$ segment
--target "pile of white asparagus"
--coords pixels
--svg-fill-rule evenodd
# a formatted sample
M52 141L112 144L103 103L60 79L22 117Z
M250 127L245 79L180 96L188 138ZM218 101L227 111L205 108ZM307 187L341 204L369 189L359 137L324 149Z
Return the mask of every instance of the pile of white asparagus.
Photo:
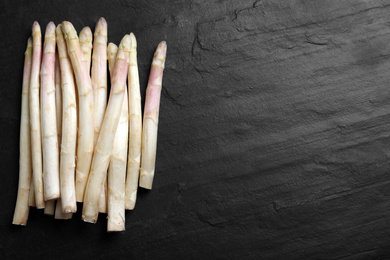
M101 17L96 26L93 41L91 29L87 26L78 35L72 23L65 21L57 26L52 22L47 25L43 45L40 25L35 21L32 27L32 37L28 38L24 64L21 115L20 140L19 182L17 200L13 220L14 225L26 225L30 207L44 209L44 214L53 215L57 219L70 219L77 208L77 202L83 202L82 218L85 222L96 223L99 212L107 214L107 231L121 231L125 229L125 209L132 210L135 206L138 186L151 190L155 168L159 108L163 73L167 47L164 41L159 44L153 57L146 94L143 121L141 110L141 102L137 58L137 43L134 34L125 35L121 41L119 47L112 43L107 44L107 21ZM111 83L111 88L109 98L107 91L107 60Z

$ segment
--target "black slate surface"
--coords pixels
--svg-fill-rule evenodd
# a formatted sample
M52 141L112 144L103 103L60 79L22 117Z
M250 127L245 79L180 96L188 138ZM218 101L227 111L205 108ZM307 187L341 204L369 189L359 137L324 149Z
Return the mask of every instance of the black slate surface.
M1 171L0 252L3 259L28 258L36 256L46 259L114 258L185 259L236 258L269 259L390 259L390 5L390 1L338 0L250 1L221 0L161 1L74 1L7 1L0 1L1 18L0 65L1 77L0 98L0 167ZM154 49L161 40L167 40L168 55L164 77L161 105L156 173L153 191L140 190L135 210L126 214L126 233L106 233L106 216L101 214L96 225L81 222L79 211L71 221L56 221L39 210L31 209L27 228L11 225L17 190L18 174L20 102L24 50L34 19L39 22L43 30L48 22L71 21L79 32L84 25L93 28L100 16L106 17L109 27L109 41L118 43L125 33L134 32L138 40L141 91L143 98Z

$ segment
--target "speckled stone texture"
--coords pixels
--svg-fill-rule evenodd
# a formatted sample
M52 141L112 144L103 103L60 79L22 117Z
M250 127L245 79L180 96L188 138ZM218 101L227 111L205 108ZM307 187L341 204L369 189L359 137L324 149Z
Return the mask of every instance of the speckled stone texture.
M44 259L118 258L123 257L142 259L213 259L217 258L282 259L390 259L390 2L375 0L291 0L238 1L234 0L149 1L64 1L55 4L50 1L6 1L0 1L1 19L0 65L1 77L0 97L1 167L0 196L2 204L0 214L0 249L3 260L38 256ZM27 227L18 227L11 224L17 194L20 105L24 51L33 21L37 20L44 29L49 21L70 20L79 32L86 25L93 28L101 15L108 21L108 40L118 44L125 33L134 32L138 41L140 81L143 101L152 57L157 44L162 40L167 40L168 50L161 102L156 172L152 191L140 190L135 211L126 213L126 232L106 234L106 214L101 214L96 225L81 222L81 205L71 221L59 221L44 215L42 210L31 209Z

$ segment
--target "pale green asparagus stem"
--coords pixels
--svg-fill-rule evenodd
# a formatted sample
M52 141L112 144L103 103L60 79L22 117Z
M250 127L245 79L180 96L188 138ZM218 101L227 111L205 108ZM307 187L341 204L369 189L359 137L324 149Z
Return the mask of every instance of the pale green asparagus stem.
M19 159L19 175L18 194L12 223L16 225L26 225L27 223L29 212L29 205L30 181L32 173L31 156L30 126L29 117L29 111L28 96L30 79L32 56L32 40L30 36L27 42L25 54L22 89L21 104L20 138Z
M126 185L125 208L130 210L134 209L136 201L140 168L141 152L142 128L142 122L141 101L139 79L137 60L137 44L135 36L131 32L130 36L132 41L132 48L130 52L130 61L128 75L128 83L129 89L128 93L129 107L129 144L128 163Z
M88 75L90 72L91 66L91 62L92 42L92 33L91 29L87 26L82 29L79 35L79 39L81 50L82 48L83 56L83 61L84 65L87 69L88 71Z
M125 190L126 168L128 141L128 106L127 89L125 86L125 92L122 109L119 122L114 139L108 174L108 217L107 230L108 232L125 230ZM112 73L118 48L115 44L109 43L107 50L110 75Z
M66 41L67 49L72 65L78 89L79 103L79 121L77 155L76 182L76 194L77 199L83 198L86 184L88 179L88 175L90 170L93 152L94 125L93 120L93 109L94 111L93 95L91 79L86 68L84 67L82 62L83 56L77 35L77 34L73 26L70 22L62 22L62 28Z
M139 186L151 190L155 171L155 166L157 142L158 121L160 100L162 84L163 73L165 62L167 47L165 42L163 41L157 47L152 63L146 94L143 125L142 142L142 148L140 178Z
M122 109L126 82L128 67L129 52L131 47L130 35L126 35L121 42L116 59L115 66L111 83L112 88L111 89L108 105L104 117L101 129L95 149L90 175L85 193L82 217L83 220L87 222L96 223L98 215L99 203L99 197L102 185L107 176L107 170L112 150L112 147L120 116Z
M63 103L62 116L62 133L60 161L61 199L61 203L57 203L57 207L61 206L63 208L60 210L66 213L76 212L77 208L75 190L75 162L77 133L77 120L76 97L76 89L71 62L67 53L67 48L65 43L61 25L58 25L56 30L58 51L61 71L61 83Z
M30 80L29 95L30 131L31 129L31 146L33 177L33 182L36 208L40 209L45 207L42 172L42 152L41 133L40 110L39 91L40 89L39 74L41 62L42 48L42 42L41 30L38 22L34 22L32 29L33 46L32 53L32 63Z
M56 107L56 93L54 76L55 78L55 51L56 47L55 28L54 22L50 22L46 28L43 50L42 62L40 75L41 79L41 119L42 139L43 165L44 195L45 200L51 200L60 197L59 166L59 151L57 130Z

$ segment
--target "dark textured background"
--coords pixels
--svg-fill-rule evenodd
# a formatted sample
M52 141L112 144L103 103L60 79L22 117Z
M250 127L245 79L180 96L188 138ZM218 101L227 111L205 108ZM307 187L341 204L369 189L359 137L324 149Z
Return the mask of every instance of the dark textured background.
M0 99L0 167L1 171L0 192L1 207L0 216L1 256L7 258L39 256L50 259L117 257L122 256L141 258L184 258L323 259L390 259L390 1L339 0L249 1L224 0L160 1L68 1L56 4L45 1L7 1L0 1L0 70L1 76ZM156 176L153 191L140 191L135 211L126 213L126 233L106 233L106 215L100 215L97 225L82 223L79 211L71 221L57 221L32 208L27 228L11 225L17 191L20 102L24 50L34 19L41 24L43 31L48 22L71 21L79 32L84 25L93 28L101 15L108 20L110 41L118 43L125 33L134 32L138 40L141 92L144 96L152 56L155 48L162 39L168 42L168 51L161 103Z

